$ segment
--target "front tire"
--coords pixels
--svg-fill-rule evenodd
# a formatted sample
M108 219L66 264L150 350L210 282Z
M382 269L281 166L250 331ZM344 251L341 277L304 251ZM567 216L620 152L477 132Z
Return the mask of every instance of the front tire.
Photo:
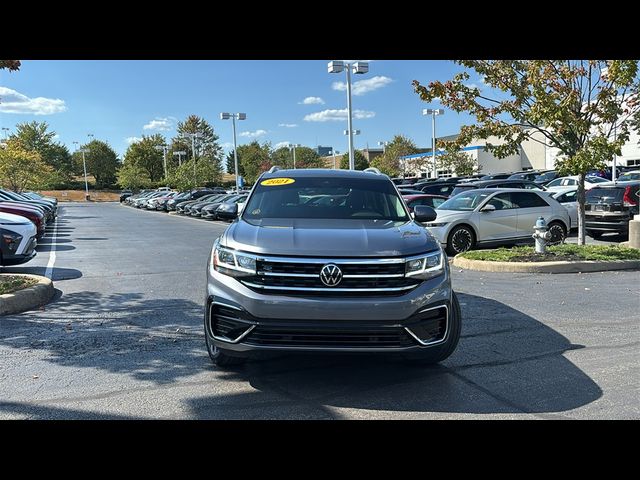
M452 295L451 310L449 320L449 328L445 342L438 346L430 347L425 351L406 354L403 356L406 363L417 365L428 365L437 363L442 361L449 357L455 350L459 342L461 331L461 314L460 305L456 294L453 291Z
M564 243L567 235L567 231L565 226L561 222L552 222L549 226L548 230L551 234L551 239L546 244L550 246L557 245Z
M450 255L456 255L472 249L475 245L475 235L471 227L466 225L461 225L454 228L450 233L447 240L446 252Z

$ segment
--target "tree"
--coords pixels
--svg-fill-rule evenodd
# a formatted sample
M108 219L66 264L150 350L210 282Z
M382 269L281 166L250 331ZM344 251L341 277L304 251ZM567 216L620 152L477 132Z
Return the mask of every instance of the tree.
M479 166L474 158L470 155L462 151L446 151L436 157L438 168L453 171L459 176L473 175L481 170L481 166Z
M85 154L87 171L87 175L94 175L97 188L103 188L111 186L116 183L116 173L117 169L120 165L115 151L105 142L98 140L94 140L80 147L88 152ZM80 171L82 171L82 153L78 151L73 154L74 160Z
M180 190L189 190L197 187L206 186L213 186L220 185L222 178L222 174L217 163L205 158L196 161L194 178L194 163L193 159L185 162L180 166L171 170L168 180L170 185Z
M434 81L426 87L414 80L413 87L423 101L432 102L437 96L444 106L458 113L465 112L474 116L477 122L473 125L463 126L457 139L452 142L438 142L449 150L458 150L473 139L485 139L493 135L505 142L500 145L486 145L499 159L516 153L523 140L537 141L559 151L556 167L560 175L573 174L579 176L578 195L578 239L580 246L585 244L584 217L585 190L584 180L588 170L603 168L606 160L621 154L621 146L629 139L629 128L637 128L640 121L640 82L638 78L638 62L634 60L601 61L597 60L570 61L546 60L503 60L497 61L466 60L457 62L467 69L446 82ZM474 71L497 94L481 92L475 85L467 85L470 78L468 71Z
M302 146L303 147L296 147L295 152L296 159L295 168L301 169L306 168L321 168L324 166L321 158L315 150L311 148ZM294 169L293 156L293 151L289 147L285 146L279 148L272 152L272 156L271 161L272 165L276 165L284 169Z
M233 150L227 153L225 160L226 164L226 172L229 174L235 174L235 163L234 152ZM238 165L239 175L244 176L244 171L240 160L240 156L238 153Z
M25 149L37 152L40 156L41 160L53 168L56 173L58 178L63 181L69 181L74 170L74 164L70 153L68 149L64 144L54 141L56 133L52 131L48 131L49 125L45 122L32 121L19 124L16 127L16 132L9 138L14 138L19 140Z
M164 178L164 160L162 151L155 148L165 144L165 138L160 134L155 134L151 136L143 136L141 140L131 144L125 153L124 164L134 165L143 169L147 174L147 176L151 182L156 182Z
M191 160L193 156L193 146L195 146L195 155L198 161L202 158L206 159L209 163L206 168L211 168L212 164L221 175L222 171L222 149L218 142L219 137L214 131L213 127L204 119L196 115L190 115L183 122L178 122L177 129L177 134L172 140L167 156L168 161L173 165L178 165L178 158L174 156L174 152L183 151L187 154L182 156L183 162ZM187 134L197 134L200 136L193 141Z
M369 167L369 163L366 158L362 152L358 150L354 150L354 166L356 170L363 170ZM349 169L349 154L345 153L342 157L340 164L340 169Z
M0 183L14 191L19 192L25 190L38 188L41 184L47 180L47 176L52 172L52 168L42 161L39 154L35 151L27 149L24 146L19 140L12 138L7 141L5 147L0 149Z
M412 140L405 136L399 134L394 136L392 140L386 147L383 155L377 157L372 160L371 165L391 177L396 177L403 173L403 166L400 158L407 155L411 155L418 152L418 148Z
M136 189L145 188L151 185L151 180L149 177L148 171L136 163L126 162L124 163L117 172L117 183L123 188Z
M22 63L18 60L0 60L0 70L4 69L8 69L10 71L18 71Z
M250 144L238 146L238 155L241 160L245 178L248 183L253 184L261 174L269 169L272 165L271 161L272 155L271 145L267 142L261 145L259 142L254 140Z

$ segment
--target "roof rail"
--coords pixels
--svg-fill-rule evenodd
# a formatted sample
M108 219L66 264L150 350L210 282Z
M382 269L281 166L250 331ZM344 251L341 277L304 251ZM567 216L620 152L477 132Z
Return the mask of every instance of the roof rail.
M376 174L378 175L382 175L382 174L379 169L378 169L374 167L369 167L365 169L364 172Z
M268 171L268 173L273 173L280 170L282 169L278 166L272 166Z

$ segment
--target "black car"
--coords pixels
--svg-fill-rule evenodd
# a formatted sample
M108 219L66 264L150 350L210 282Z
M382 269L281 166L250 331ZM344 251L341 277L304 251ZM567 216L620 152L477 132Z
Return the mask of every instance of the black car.
M539 176L534 179L534 182L538 184L545 185L558 177L558 173L557 172L552 170L553 171L542 172Z
M534 182L522 180L501 179L503 180L491 180L472 182L457 184L450 194L450 196L454 196L462 192L473 189L496 188L515 188L539 190L546 190L545 187Z
M511 173L499 173L495 174L488 174L483 176L478 180L482 181L489 180L494 180L507 179L513 174Z
M534 171L530 170L530 171L517 172L508 177L508 179L517 180L523 180L534 181L542 172L538 171Z
M133 194L134 193L130 190L122 190L122 191L119 198L120 203L121 203L126 199L132 196Z
M640 189L640 181L621 182L613 185L598 185L593 187L586 192L585 213L585 228L586 234L595 239L599 238L605 233L615 233L623 235L628 234L629 222L634 216L640 214L638 193Z
M441 179L428 183L421 185L414 185L414 188L421 191L426 194L449 196L457 184L460 182L461 178L456 176L455 178Z

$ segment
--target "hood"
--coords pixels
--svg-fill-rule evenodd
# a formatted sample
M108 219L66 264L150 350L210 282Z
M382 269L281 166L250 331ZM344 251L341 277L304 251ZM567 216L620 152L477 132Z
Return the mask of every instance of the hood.
M461 216L470 215L474 212L472 211L464 211L450 210L446 210L436 209L435 212L436 210L437 217L435 221L440 221L449 217L456 217Z
M22 216L6 213L0 212L0 225L21 225L30 224L31 222L30 220Z
M221 239L221 244L228 247L249 252L271 255L327 257L368 257L401 256L419 254L437 249L439 245L424 228L414 222L395 222L376 220L296 219L262 219L256 226L239 218L226 230Z

